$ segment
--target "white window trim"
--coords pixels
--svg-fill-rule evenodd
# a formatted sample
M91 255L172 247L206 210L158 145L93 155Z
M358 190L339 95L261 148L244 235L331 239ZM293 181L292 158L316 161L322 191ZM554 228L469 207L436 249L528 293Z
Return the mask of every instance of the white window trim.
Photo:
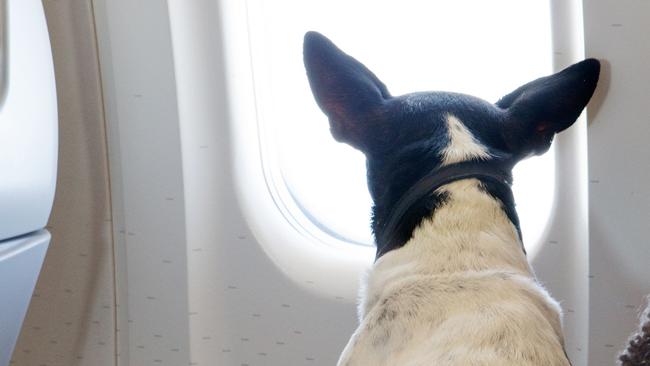
M238 198L247 221L256 238L266 253L283 273L297 284L309 291L321 296L343 298L353 302L357 297L358 279L374 259L374 247L364 247L333 239L326 242L310 236L290 223L284 215L277 214L286 203L276 204L276 200L284 194L273 190L278 189L266 180L275 175L269 172L269 162L262 157L265 148L256 112L255 91L251 65L240 61L251 59L246 1L222 1L222 15L225 59L229 97L230 119L233 147L235 180ZM300 224L307 224L301 220Z

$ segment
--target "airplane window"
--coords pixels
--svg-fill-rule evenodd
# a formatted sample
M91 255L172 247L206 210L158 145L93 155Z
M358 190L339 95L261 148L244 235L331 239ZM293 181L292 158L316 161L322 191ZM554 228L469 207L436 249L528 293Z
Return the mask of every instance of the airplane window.
M258 123L261 133L262 158L268 186L279 209L296 230L326 243L336 241L359 245L373 245L369 227L371 201L366 187L364 158L361 153L332 139L327 120L313 100L302 63L302 37L307 30L317 30L330 38L342 49L368 66L386 84L393 95L429 90L446 90L471 94L493 102L523 83L552 72L550 5L548 0L504 0L487 2L482 0L424 1L329 0L325 1L249 0L247 4L250 48L254 73ZM516 167L514 189L525 242L530 251L539 242L552 211L554 194L554 155L552 149L546 155L529 159Z

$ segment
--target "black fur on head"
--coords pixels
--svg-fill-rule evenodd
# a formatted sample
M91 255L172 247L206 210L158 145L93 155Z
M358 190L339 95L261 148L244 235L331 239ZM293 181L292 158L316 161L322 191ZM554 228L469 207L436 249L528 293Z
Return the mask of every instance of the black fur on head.
M366 155L368 186L374 203L372 228L376 238L401 196L420 179L441 165L443 149L449 144L448 117L456 117L488 151L491 159L499 159L512 165L525 157L547 151L555 134L567 128L576 120L594 92L599 73L599 61L588 59L553 75L538 79L522 86L493 104L472 96L445 92L425 92L392 97L383 83L365 66L339 49L327 38L317 32L307 32L304 41L304 61L311 89L320 108L328 116L332 134L338 141L345 142L362 151ZM444 195L433 195L416 206L408 224L395 243L376 243L383 253L401 246L409 240L414 229L439 206L445 204ZM518 228L518 220L512 203L498 189L484 181L483 188L501 201L508 216Z

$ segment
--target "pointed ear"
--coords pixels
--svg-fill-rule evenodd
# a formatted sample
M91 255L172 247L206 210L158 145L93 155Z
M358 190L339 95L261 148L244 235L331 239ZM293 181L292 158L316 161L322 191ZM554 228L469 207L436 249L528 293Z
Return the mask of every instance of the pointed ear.
M555 134L571 126L579 116L593 94L599 78L600 64L597 59L588 59L571 66L556 74L538 79L522 86L498 101L495 105L506 110L505 124L502 129L506 143L514 153L523 157L533 154L542 154L548 150Z
M316 32L307 32L304 38L304 61L310 86L317 103L321 109L329 118L331 133L337 141L345 142L365 152L371 150L373 145L380 144L387 126L382 126L379 118L384 102L391 97L384 84L369 70L362 64L336 47L329 39Z

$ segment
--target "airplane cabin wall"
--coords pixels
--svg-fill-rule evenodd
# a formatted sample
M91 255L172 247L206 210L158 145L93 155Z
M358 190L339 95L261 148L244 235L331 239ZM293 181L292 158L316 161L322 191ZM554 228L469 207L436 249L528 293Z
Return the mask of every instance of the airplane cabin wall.
M590 121L588 129L590 260L590 337L589 348L591 365L611 365L631 331L636 327L645 296L650 293L650 167L650 111L648 107L650 96L650 2L634 0L611 1L594 0L584 2L586 54L604 61L600 85L589 109Z
M200 365L333 365L356 324L354 298L342 296L321 297L305 291L284 275L267 256L248 227L236 197L227 95L217 0L198 0L193 2L142 0L43 0L54 49L61 131L59 178L55 204L49 228L54 237L12 361L18 366L47 365L83 366L183 364ZM543 250L534 263L541 280L564 301L569 331L572 358L580 365L611 365L635 325L645 294L650 293L649 194L650 114L646 108L650 85L649 2L640 0L604 1L584 2L585 54L605 61L601 85L588 112L589 248ZM206 36L197 39L172 30L198 26ZM589 320L588 327L578 327L583 317ZM196 70L208 70L201 81ZM556 54L556 63L569 62ZM562 244L549 236L549 245ZM588 250L588 263L579 259ZM572 308L587 309L575 315Z

